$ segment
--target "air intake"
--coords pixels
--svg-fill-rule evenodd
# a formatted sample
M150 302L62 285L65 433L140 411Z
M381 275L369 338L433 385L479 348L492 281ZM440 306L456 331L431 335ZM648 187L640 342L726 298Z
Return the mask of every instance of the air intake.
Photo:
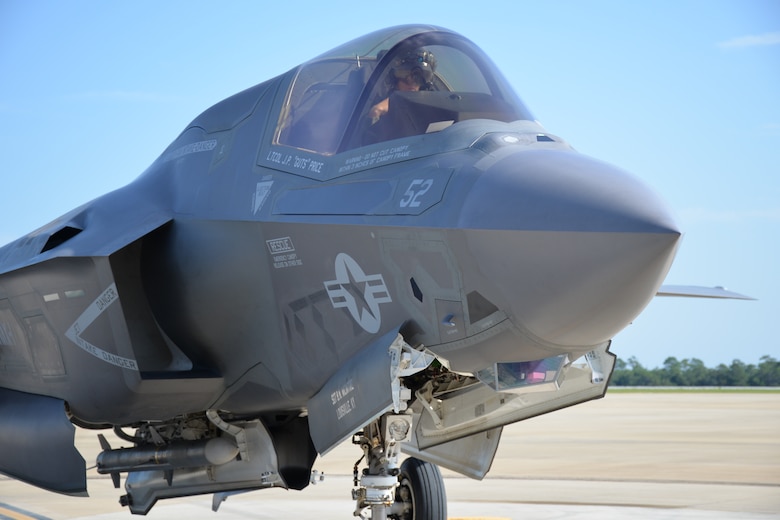
M77 228L70 226L65 226L51 235L42 249L41 253L54 249L58 247L83 231L82 229Z

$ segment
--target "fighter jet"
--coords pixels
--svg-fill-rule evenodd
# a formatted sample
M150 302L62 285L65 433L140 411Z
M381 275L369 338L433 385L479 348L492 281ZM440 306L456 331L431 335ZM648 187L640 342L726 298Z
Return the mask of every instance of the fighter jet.
M661 199L631 174L582 154L538 124L491 61L468 39L440 27L409 25L381 30L350 42L215 105L194 119L143 174L130 184L86 204L0 249L0 469L3 473L54 492L86 495L86 462L74 446L74 427L114 431L128 446L113 448L103 434L96 469L126 488L120 502L136 514L146 514L159 499L213 493L215 509L230 493L276 487L300 490L310 484L314 459L348 440L364 458L364 470L355 470L355 514L374 519L445 519L446 495L438 465L480 480L488 473L505 425L604 396L614 364L609 342L658 294L742 298L721 288L661 287L682 236Z

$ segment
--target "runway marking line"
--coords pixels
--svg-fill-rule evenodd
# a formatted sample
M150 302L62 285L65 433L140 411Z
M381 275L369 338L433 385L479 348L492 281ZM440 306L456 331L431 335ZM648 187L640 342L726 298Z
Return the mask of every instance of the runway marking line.
M5 520L49 520L48 518L28 512L12 506L8 504L0 503L0 519Z

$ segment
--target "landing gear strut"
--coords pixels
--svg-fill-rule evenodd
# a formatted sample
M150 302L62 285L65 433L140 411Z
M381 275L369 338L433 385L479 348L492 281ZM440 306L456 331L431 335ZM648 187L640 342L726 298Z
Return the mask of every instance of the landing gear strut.
M446 520L446 495L441 474L436 465L410 457L399 466L401 442L409 440L411 432L411 416L404 414L387 414L365 427L352 441L363 449L364 455L355 465L353 498L357 503L354 515L364 519L379 520L395 519L400 520ZM364 458L367 466L358 477L358 468Z

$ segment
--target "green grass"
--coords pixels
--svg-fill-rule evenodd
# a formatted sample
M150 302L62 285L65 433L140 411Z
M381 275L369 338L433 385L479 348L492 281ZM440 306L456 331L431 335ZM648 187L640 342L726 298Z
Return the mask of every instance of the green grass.
M780 387L630 387L610 386L607 393L740 393L771 394L780 393Z

